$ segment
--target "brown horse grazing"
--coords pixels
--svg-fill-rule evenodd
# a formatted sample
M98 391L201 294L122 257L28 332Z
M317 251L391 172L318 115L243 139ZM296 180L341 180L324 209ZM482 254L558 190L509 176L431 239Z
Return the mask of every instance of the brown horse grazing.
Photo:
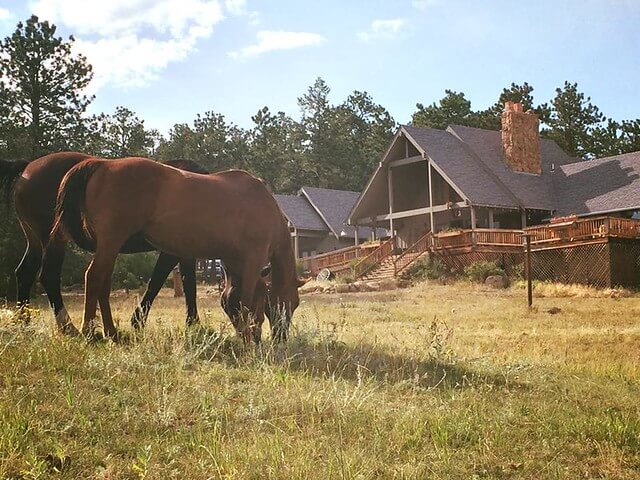
M260 180L243 171L233 170L210 175L203 175L186 172L142 158L130 158L110 161L87 159L70 170L63 180L59 192L56 218L52 237L57 238L62 227L78 244L89 240L95 247L95 257L86 271L85 304L82 331L86 336L92 334L97 305L100 304L105 335L115 337L117 333L111 317L109 301L111 275L117 254L132 235L142 238L157 248L180 258L220 258L231 272L241 279L238 298L242 313L234 324L246 343L252 338L259 342L266 301L260 295L262 267L269 262L271 266L271 283L267 292L269 309L277 316L275 331L287 329L293 313L299 303L297 278L294 255L287 223L274 198ZM276 338L285 336L278 332Z
M284 316L279 315L277 311L271 307L271 303L269 298L270 284L264 278L270 276L271 266L262 268L261 277L257 284L254 296L256 302L261 301L265 303L265 307L264 312L268 318L270 323L272 338L278 343L286 341L288 334L288 324L283 322ZM224 277L222 282L223 288L220 299L221 306L223 310L231 320L235 328L238 329L242 311L241 299L242 281L240 277L223 268ZM254 341L259 344L261 337L261 330L254 329Z
M49 242L49 234L52 229L58 188L64 176L71 168L90 157L86 154L74 152L62 152L44 156L30 162L22 161L18 162L0 161L0 187L4 186L8 201L15 189L15 209L26 239L26 251L16 271L18 295L18 305L23 306L29 303L32 287L39 270L40 278L55 316L57 325L62 332L71 334L78 333L71 322L64 305L60 290L60 278L65 249L64 243L52 241L44 259L44 249ZM132 323L137 327L141 326L146 319L150 308L162 285L173 268L179 262L184 284L187 307L187 325L198 321L196 302L195 261L191 259L181 259L161 252L144 295L132 318ZM141 238L131 238L122 249L128 252L150 251L155 249ZM196 163L184 160L167 162L177 168L200 173L209 173ZM83 244L84 248L92 249L91 244Z

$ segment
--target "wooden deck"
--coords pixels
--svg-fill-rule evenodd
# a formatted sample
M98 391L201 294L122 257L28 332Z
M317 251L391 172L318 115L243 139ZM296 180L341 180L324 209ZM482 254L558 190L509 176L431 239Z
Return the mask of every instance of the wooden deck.
M531 235L532 252L609 242L612 239L640 239L640 220L609 217L597 217L584 219L570 218L544 225L526 228L522 230L490 229L464 229L433 234L428 233L394 258L394 273L398 274L425 253L431 252L450 260L454 257L459 257L456 261L458 266L481 259L491 259L497 255L504 259L505 255L520 256L524 253L523 242L523 234ZM370 271L392 254L398 252L393 250L393 242L388 240L384 242L351 247L320 255L303 259L304 269L314 274L326 267L336 274L350 270L356 279L364 272Z

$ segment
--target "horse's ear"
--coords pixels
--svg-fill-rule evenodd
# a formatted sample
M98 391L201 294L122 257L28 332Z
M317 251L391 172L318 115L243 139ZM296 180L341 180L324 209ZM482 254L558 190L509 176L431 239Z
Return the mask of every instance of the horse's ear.
M264 267L263 268L260 273L261 277L267 277L271 272L271 267L272 266L268 265Z
M310 281L311 281L312 278L311 277L307 279L297 279L297 287L299 288L301 287Z

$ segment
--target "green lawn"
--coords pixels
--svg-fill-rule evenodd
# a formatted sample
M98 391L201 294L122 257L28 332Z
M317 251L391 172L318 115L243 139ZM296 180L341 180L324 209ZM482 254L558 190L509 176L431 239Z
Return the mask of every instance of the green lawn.
M272 349L267 339L262 352L244 353L212 296L198 299L204 326L185 333L182 301L164 295L153 309L143 338L134 338L127 323L136 297L120 295L113 299L114 315L120 320L124 342L88 344L84 340L63 338L53 333L53 320L45 306L29 327L14 324L9 314L0 315L0 478L147 479L268 478L444 478L640 478L640 298L535 298L533 311L528 311L523 290L496 291L464 283L448 286L424 283L409 289L375 293L305 296L296 315L292 338L285 348ZM68 298L71 315L79 326L83 297Z

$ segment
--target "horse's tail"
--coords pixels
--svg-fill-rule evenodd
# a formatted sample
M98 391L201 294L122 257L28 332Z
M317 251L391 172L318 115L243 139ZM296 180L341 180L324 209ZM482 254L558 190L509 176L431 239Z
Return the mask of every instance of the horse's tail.
M8 206L11 200L16 181L30 162L24 161L16 161L0 160L0 190L4 190L5 199Z
M59 188L55 213L54 225L51 232L50 239L52 240L61 234L63 230L72 238L77 245L86 250L95 251L95 240L86 229L83 212L85 204L87 183L91 177L101 165L100 160L90 159L81 162L71 169L64 177Z

